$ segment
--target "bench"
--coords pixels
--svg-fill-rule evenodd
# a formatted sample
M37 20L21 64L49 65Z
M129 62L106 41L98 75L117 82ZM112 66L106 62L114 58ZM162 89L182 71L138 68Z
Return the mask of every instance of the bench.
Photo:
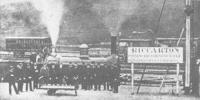
M57 90L70 90L75 91L75 96L77 96L77 92L78 86L74 85L60 84L62 85L58 84L56 85L54 84L40 84L39 89L43 89L47 90L47 94L50 95L51 95L55 94Z

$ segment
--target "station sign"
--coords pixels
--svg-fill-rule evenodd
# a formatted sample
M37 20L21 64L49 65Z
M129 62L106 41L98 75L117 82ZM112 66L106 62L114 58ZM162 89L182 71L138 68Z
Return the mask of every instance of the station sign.
M183 48L181 47L128 47L128 55L127 53L128 59L128 63L183 63Z

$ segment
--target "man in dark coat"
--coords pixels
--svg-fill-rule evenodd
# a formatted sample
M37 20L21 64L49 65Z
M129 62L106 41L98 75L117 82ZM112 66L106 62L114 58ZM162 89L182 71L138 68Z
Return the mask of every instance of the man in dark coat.
M78 64L77 63L73 65L72 74L73 74L72 78L73 76L73 80L72 85L76 86L77 89L78 87L77 88L78 84L78 81L79 75L78 71L79 73L78 68Z
M89 70L88 68L89 73L88 71L89 75L89 89L93 89L94 81L94 71L93 64L91 62L89 65Z
M68 78L69 85L72 85L73 81L73 76L72 69L73 71L73 66L72 62L69 62L67 74Z
M68 69L69 65L67 64L63 64L62 68L64 77L63 77L67 85L69 85L69 81L68 83L69 80L68 75Z
M90 74L90 84L92 89L95 89L95 81L96 75L95 70L95 66L94 62L91 63Z
M94 90L97 90L98 81L97 76L98 71L97 68L97 63L94 63L93 66L93 72L94 84Z
M14 71L15 71L14 67L12 66L11 65L8 73L5 78L5 80L9 82L9 93L11 96L12 92L12 85L14 89L16 94L19 94L19 92L15 84L16 80L16 76Z
M39 79L40 81L41 79L44 84L48 84L49 80L49 69L47 65L48 64L44 64L40 70L40 75Z
M26 64L28 65L24 67L25 76L25 80L24 80L26 84L26 91L28 91L28 85L31 92L32 90L33 92L32 86L32 82L33 78L32 80L33 74L33 68L32 70L30 64Z
M38 88L38 84L39 80L38 81L39 77L39 72L40 74L39 69L37 65L38 64L34 64L33 68L34 66L33 71L33 85L34 89L37 89Z
M117 77L115 77L112 84L113 84L113 93L118 93L118 88L120 84L119 78Z
M102 69L102 75L103 73L102 78L102 83L105 91L107 88L107 81L109 76L108 75L108 69L106 64L103 64Z
M106 82L107 88L106 86L107 90L109 90L111 89L112 75L112 69L111 65L107 64L106 73L105 71L106 75Z
M23 69L23 64L21 63L19 64L18 64L15 72L16 78L17 76L18 90L21 92L23 92L23 87L24 77L24 73L22 67Z
M76 72L78 76L78 80L77 81L79 82L77 83L81 85L81 63L78 63L77 66L77 71Z
M51 84L56 84L56 77L57 75L56 70L56 66L53 64L51 67L50 72L49 72Z
M58 76L63 76L61 74L63 73L59 73L63 71L60 70L60 68L59 64L56 64L55 67L55 79L54 84L62 84L60 82L60 78L62 78Z
M96 82L95 86L95 90L98 89L96 90L101 90L101 86L102 78L101 68L99 67L101 67L99 62L96 66L95 71L96 75L95 84Z
M81 84L81 89L83 89L83 75L82 77L83 73L83 63L81 63L78 65L79 75L79 80L78 78L79 82L80 86Z
M81 71L81 75L82 85L82 89L87 89L87 76L86 71L87 73L86 69L87 71L86 65L87 64L83 63Z
M90 65L91 64L87 64L86 68L85 79L86 77L85 83L86 81L86 90L90 90L91 88L91 75L90 68L91 70Z

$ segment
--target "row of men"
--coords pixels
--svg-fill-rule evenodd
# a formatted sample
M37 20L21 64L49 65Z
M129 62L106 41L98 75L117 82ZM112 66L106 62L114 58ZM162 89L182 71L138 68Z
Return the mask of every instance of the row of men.
M9 83L9 94L12 94L12 90L11 88L13 87L15 91L16 94L19 94L19 92L23 92L23 87L25 83L26 89L27 92L29 88L30 91L33 91L33 89L38 88L38 84L39 72L38 66L36 64L33 66L29 65L31 64L26 64L20 63L16 66L10 66L9 71L6 75L4 79L6 81ZM16 85L17 82L17 87ZM33 82L33 86L32 84Z
M69 85L73 85L80 84L82 89L89 90L93 89L96 90L101 90L102 85L103 87L103 89L106 90L113 90L114 92L118 92L119 78L120 68L116 65L110 65L103 63L96 63L92 62L94 63L89 63L73 64L71 63L63 65L62 64L58 66L54 65L50 66L51 67L45 66L47 67L43 66L41 69L40 75L50 79L46 83L52 82L50 83L53 84L61 84L65 83ZM47 73L48 71L49 73L49 74Z
M79 64L73 64L71 63L63 65L62 64L58 65L53 64L51 65L43 64L45 65L39 65L33 64L35 65L29 64L24 64L20 63L15 67L11 66L8 74L6 79L8 80L9 84L9 92L11 95L11 86L13 86L17 95L20 91L22 92L24 82L26 85L26 90L27 92L29 87L32 92L32 81L34 89L38 88L38 84L39 80L44 79L45 84L63 84L74 85L78 85L80 84L82 89L88 90L92 89L96 90L100 90L102 85L104 90L114 90L114 92L118 92L119 78L119 68L115 65L110 66L105 64L96 63L86 64L85 63ZM15 85L16 81L18 83L18 87L17 89Z

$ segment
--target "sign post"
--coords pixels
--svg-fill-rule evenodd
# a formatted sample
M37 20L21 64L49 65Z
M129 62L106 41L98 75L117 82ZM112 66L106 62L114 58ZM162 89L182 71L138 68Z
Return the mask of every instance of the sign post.
M131 73L132 77L131 75L132 79L131 80L132 92L131 94L133 95L134 93L134 63L131 63Z
M177 64L176 75L177 78L176 83L176 92L178 96L179 93L179 76L180 68L180 64Z
M181 47L128 47L128 63L131 63L131 71L132 79L131 83L132 87L132 95L134 92L134 64L137 63L168 63L177 64L176 73L176 93L179 94L179 77L180 63L183 63L183 48Z

